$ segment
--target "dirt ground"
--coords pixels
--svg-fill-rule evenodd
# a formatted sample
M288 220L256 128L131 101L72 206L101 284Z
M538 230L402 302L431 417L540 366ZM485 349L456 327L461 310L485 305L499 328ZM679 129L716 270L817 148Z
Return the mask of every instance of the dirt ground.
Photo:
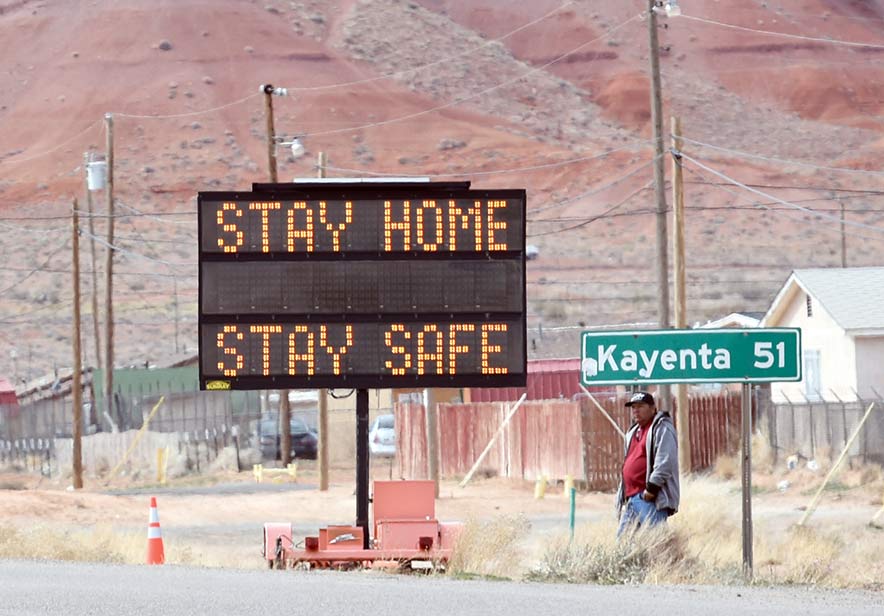
M0 472L0 528L21 533L48 532L58 535L85 534L99 540L128 543L128 562L140 562L144 547L150 495L156 495L168 561L191 565L257 568L265 566L259 554L263 522L293 522L296 536L312 535L322 525L353 523L355 516L355 473L353 468L332 468L329 491L318 492L316 464L309 461L300 463L296 481L276 476L257 489L251 471L218 473L174 479L169 485L135 484L120 478L109 485L91 479L81 491L69 489L69 478L48 479L35 474ZM438 520L506 525L519 534L516 551L519 561L512 573L524 573L540 561L548 544L568 534L568 504L561 485L549 485L542 500L534 497L535 486L529 482L477 477L462 489L454 480L442 481L436 512ZM881 506L884 487L879 474L846 470L824 494L809 524L817 531L838 536L842 542L862 541L884 546L884 531L868 525ZM779 491L780 476L761 474L754 477L753 518L756 540L766 545L776 543L799 521L824 475L793 470L787 490ZM682 511L672 522L692 527L725 523L732 529L739 529L741 512L739 480L695 475L684 483ZM614 528L612 494L591 492L576 495L576 527ZM389 467L382 463L372 468L372 479L389 479ZM739 537L724 533L721 541L732 541L731 551L740 551ZM22 545L20 556L53 557Z

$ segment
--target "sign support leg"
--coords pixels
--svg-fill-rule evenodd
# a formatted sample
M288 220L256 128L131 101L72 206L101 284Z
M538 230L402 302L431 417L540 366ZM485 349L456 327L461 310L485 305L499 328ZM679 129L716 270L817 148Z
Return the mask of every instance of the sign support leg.
M751 579L753 574L753 533L751 499L751 425L752 398L750 383L742 383L742 390L742 479L742 545L743 573L747 579Z
M369 446L368 442L369 434L369 402L367 389L357 389L356 396L356 511L356 526L363 527L364 541L363 549L368 549L370 545L369 526Z

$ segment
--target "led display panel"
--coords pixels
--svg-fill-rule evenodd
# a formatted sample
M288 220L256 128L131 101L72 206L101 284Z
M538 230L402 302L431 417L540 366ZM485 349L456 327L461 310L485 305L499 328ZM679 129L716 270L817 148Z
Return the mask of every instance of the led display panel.
M200 379L203 389L342 388L509 386L526 384L525 308L525 190L470 190L467 184L257 184L251 192L202 192L198 195L200 290L199 297Z

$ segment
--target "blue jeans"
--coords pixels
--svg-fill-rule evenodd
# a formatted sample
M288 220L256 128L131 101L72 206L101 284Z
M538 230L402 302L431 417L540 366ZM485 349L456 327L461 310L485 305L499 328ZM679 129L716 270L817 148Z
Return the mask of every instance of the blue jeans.
M669 515L667 511L663 511L657 510L655 502L648 502L642 499L642 493L639 493L629 498L628 498L622 510L617 535L619 537L630 527L638 528L645 524L649 527L665 522Z

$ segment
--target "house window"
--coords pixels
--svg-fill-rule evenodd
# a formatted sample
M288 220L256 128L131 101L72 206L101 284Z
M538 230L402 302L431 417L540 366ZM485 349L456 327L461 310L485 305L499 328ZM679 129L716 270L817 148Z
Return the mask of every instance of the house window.
M804 372L803 376L804 390L804 395L810 400L821 400L820 352L817 350L805 350L803 354L804 356Z
M808 293L806 296L806 313L807 317L812 317L813 315L813 305L811 296Z

